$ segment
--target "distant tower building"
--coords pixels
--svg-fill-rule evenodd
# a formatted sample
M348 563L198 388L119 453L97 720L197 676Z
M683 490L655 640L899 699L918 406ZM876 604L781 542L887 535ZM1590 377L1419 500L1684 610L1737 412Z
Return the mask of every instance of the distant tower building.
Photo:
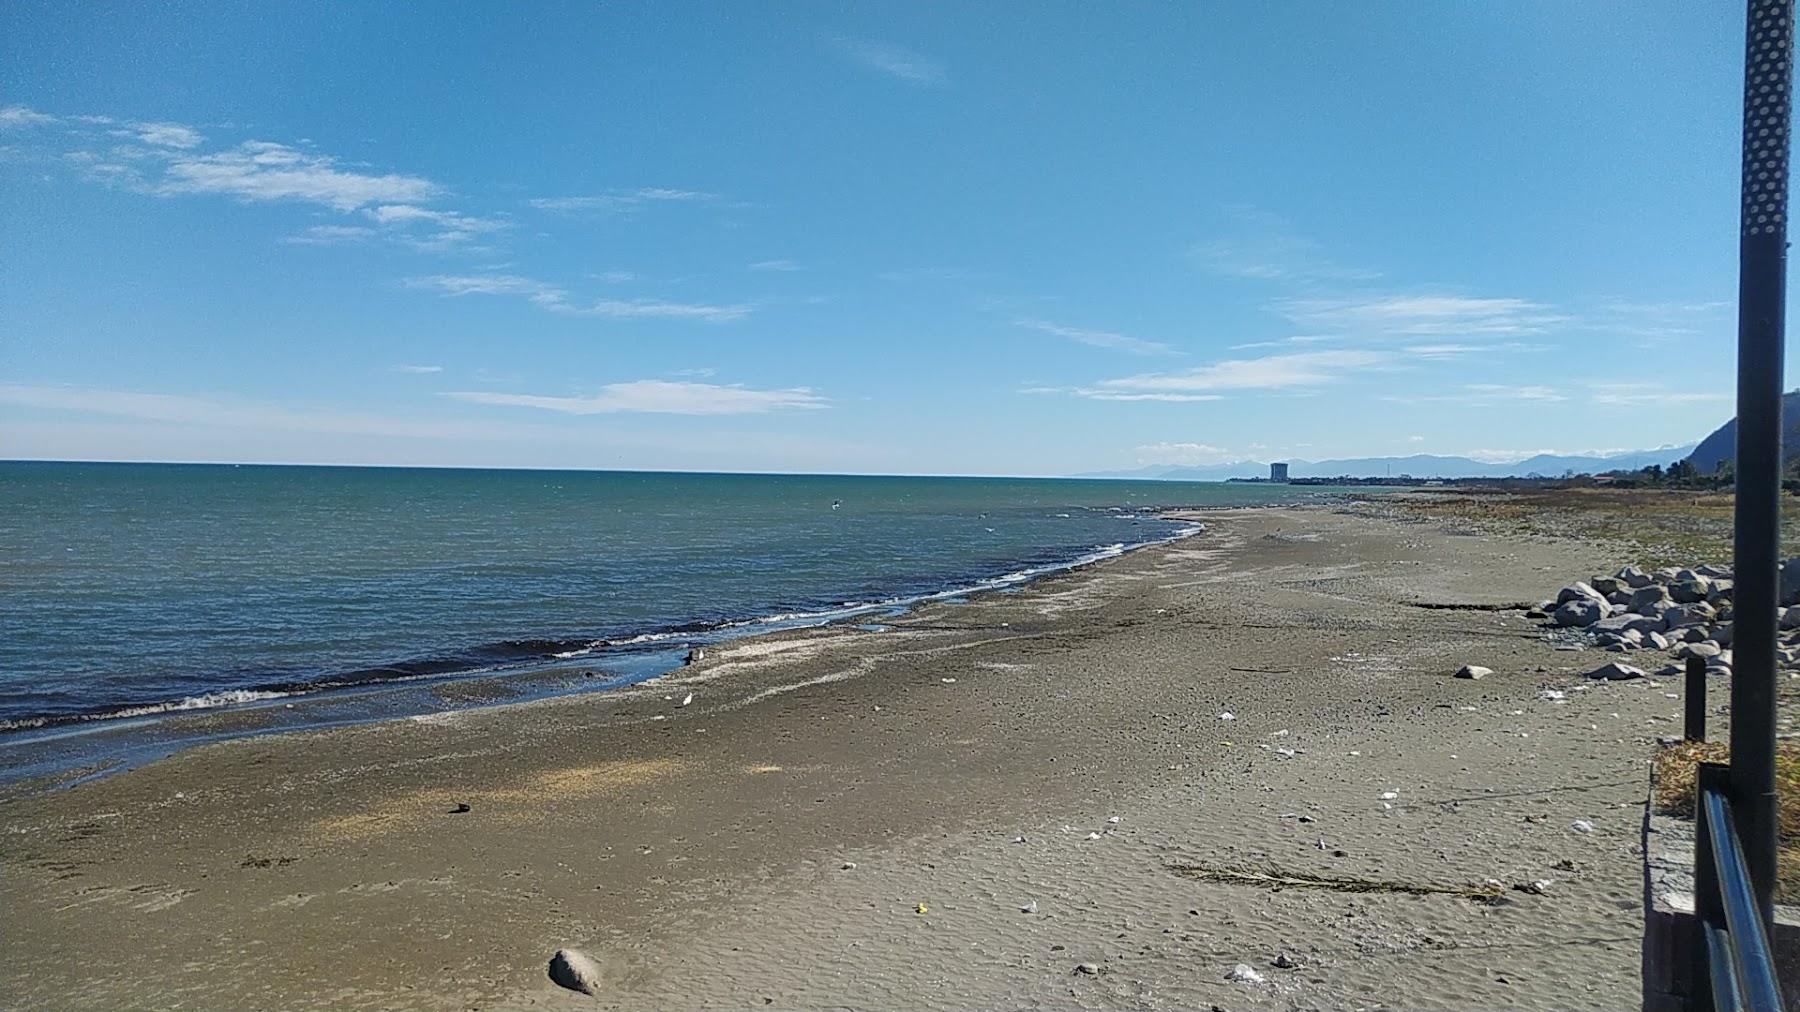
M1270 464L1270 476L1269 481L1277 483L1285 483L1289 482L1288 464L1284 462L1279 462Z

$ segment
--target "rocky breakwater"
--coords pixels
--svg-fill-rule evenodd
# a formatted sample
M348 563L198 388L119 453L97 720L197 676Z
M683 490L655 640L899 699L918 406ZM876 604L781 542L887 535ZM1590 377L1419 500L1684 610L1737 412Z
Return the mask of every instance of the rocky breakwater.
M1621 653L1648 651L1664 654L1672 659L1655 673L1666 676L1680 674L1688 657L1703 657L1709 674L1730 675L1732 662L1733 579L1730 567L1702 565L1691 568L1666 568L1648 572L1630 565L1612 575L1564 586L1555 599L1545 601L1527 613L1528 617L1546 619L1602 648ZM1782 563L1780 586L1780 642L1777 659L1783 668L1800 668L1800 557ZM1620 672L1643 674L1631 665L1614 662L1597 671L1594 677L1620 677Z

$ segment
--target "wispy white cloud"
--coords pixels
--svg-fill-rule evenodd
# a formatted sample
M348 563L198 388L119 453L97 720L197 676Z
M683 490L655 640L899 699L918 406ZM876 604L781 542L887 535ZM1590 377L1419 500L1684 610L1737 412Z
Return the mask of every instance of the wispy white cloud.
M924 86L939 86L947 83L948 75L943 65L921 54L897 45L851 38L837 38L832 40L834 48L844 57L867 68L908 83Z
M49 125L59 122L57 117L37 111L23 105L12 105L0 108L0 128L16 128Z
M1185 371L1169 373L1152 373L1107 380L1074 391L1080 396L1106 400L1191 399L1202 396L1217 396L1221 391L1283 390L1321 386L1337 382L1349 374L1391 363L1392 355L1368 350L1340 350L1296 353L1223 361Z
M439 185L421 177L393 173L373 174L342 167L335 159L274 142L247 141L231 149L203 154L185 153L171 156L161 179L152 183L153 191L164 194L216 194L248 201L294 201L314 203L345 211L383 203L407 204L430 200L443 192Z
M639 275L632 271L618 270L610 270L596 273L591 276L596 280L609 284L624 284L640 280Z
M1632 338L1641 346L1656 346L1695 339L1707 334L1731 334L1729 311L1734 303L1721 300L1671 301L1642 301L1613 298L1601 301L1585 315L1585 329L1593 332Z
M1197 394L1166 392L1138 392L1117 390L1100 387L1079 387L1069 391L1076 395L1087 399L1116 402L1150 402L1183 403L1203 402L1223 400L1223 395L1215 394Z
M802 270L801 266L792 260L782 259L774 259L756 262L749 265L749 269L757 271L774 272L793 272Z
M1091 346L1122 350L1145 355L1163 355L1176 353L1167 345L1159 342L1144 340L1112 332L1075 328L1037 319L1021 318L1013 321L1016 326L1049 334Z
M1735 399L1735 392L1724 390L1673 390L1659 384L1635 382L1596 382L1589 384L1590 394L1588 398L1592 403L1611 406L1647 406L1729 402Z
M363 226L325 225L317 225L308 228L299 233L285 237L280 241L287 244L304 245L341 245L366 241L375 237L377 233L375 229Z
M18 385L0 385L0 405L213 429L299 432L363 436L384 436L416 439L485 438L492 436L491 427L467 419L394 416L290 407L259 401L76 387Z
M1551 387L1539 385L1523 385L1484 383L1472 383L1465 386L1467 391L1490 400L1514 400L1548 402L1555 402L1567 400L1567 395L1561 391Z
M1628 382L1600 381L1560 387L1537 384L1467 383L1453 391L1432 393L1400 393L1383 395L1381 399L1399 403L1460 404L1473 407L1488 407L1507 404L1576 402L1599 406L1644 407L1730 402L1735 395L1731 392L1719 390L1674 390L1660 383L1632 381Z
M204 136L195 129L181 124L162 122L133 123L128 129L113 132L115 136L129 137L151 146L185 150L197 147L204 142Z
M399 365L394 367L394 371L409 374L434 374L443 372L444 367L440 365Z
M471 295L518 296L549 309L567 310L567 293L558 287L532 279L514 275L498 274L474 275L437 275L411 278L404 282L407 287L436 291L447 296L458 297Z
M1279 216L1251 208L1232 208L1230 214L1236 225L1231 234L1197 243L1190 251L1195 264L1210 273L1241 279L1290 282L1367 281L1380 277L1379 272L1341 265L1329 259L1318 242L1296 235L1288 222Z
M1383 394L1378 398L1386 402L1408 404L1445 404L1482 407L1523 402L1555 403L1570 400L1568 391L1551 386L1531 384L1511 384L1482 382L1450 387L1431 387L1432 392L1415 391Z
M815 409L825 407L829 402L809 388L754 389L741 386L659 380L640 380L605 385L589 396L555 396L472 391L450 392L446 396L462 401L490 405L532 408L574 415L637 413L692 415L733 415L756 414L795 409Z
M551 284L516 275L485 274L481 275L436 275L407 279L407 287L437 291L448 296L489 295L522 297L543 308L566 314L628 319L662 318L671 319L692 319L715 323L737 320L749 315L756 307L749 304L727 305L677 302L653 299L604 299L585 304L574 302L566 290Z
M48 164L62 164L91 181L154 196L221 196L248 203L302 203L360 217L362 223L313 225L280 241L298 245L332 245L387 240L428 251L474 250L474 240L512 227L505 216L483 216L425 205L446 195L445 187L421 176L369 170L302 146L254 139L208 150L207 137L192 126L170 121L126 121L106 116L51 116L19 105L0 110L0 126L55 126L49 140L34 141L33 155Z
M1267 340L1229 345L1228 350L1234 351L1330 343L1343 340L1342 335L1294 335L1278 340Z
M1537 334L1569 319L1547 305L1518 298L1480 298L1454 295L1402 294L1325 299L1289 299L1276 303L1275 309L1298 324L1319 328L1333 328L1365 336L1465 336Z
M388 235L417 248L431 250L462 248L482 236L506 230L513 226L510 220L498 217L482 217L406 204L384 204L364 209L363 214L387 231Z
M1476 353L1487 352L1493 350L1493 346L1462 343L1439 343L1406 346L1402 350L1407 354L1424 358L1446 358Z
M701 191L659 187L608 190L603 194L529 199L528 205L539 210L567 214L594 213L615 213L637 211L654 204L715 202L720 199L718 194Z
M750 314L755 307L745 304L722 305L687 303L650 299L600 300L584 307L576 307L568 310L580 314L619 318L657 318L696 319L708 322L725 322L740 319Z

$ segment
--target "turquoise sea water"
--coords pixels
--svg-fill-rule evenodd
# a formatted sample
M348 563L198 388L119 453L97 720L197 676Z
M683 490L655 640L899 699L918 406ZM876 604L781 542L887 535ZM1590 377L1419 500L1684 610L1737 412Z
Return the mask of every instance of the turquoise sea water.
M390 681L468 677L577 657L605 672L645 642L672 647L783 621L813 621L869 613L936 592L1008 585L1042 571L1180 533L1185 526L1153 515L1161 507L1253 504L1311 494L1279 486L1064 480L865 477L0 462L0 728L14 730L318 693Z

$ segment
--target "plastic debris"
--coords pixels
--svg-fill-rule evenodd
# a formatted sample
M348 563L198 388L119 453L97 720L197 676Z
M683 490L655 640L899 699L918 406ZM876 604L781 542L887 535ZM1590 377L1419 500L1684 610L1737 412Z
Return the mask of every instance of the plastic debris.
M1265 978L1258 972L1247 964L1239 963L1226 973L1225 979L1244 983L1261 984L1265 982Z

